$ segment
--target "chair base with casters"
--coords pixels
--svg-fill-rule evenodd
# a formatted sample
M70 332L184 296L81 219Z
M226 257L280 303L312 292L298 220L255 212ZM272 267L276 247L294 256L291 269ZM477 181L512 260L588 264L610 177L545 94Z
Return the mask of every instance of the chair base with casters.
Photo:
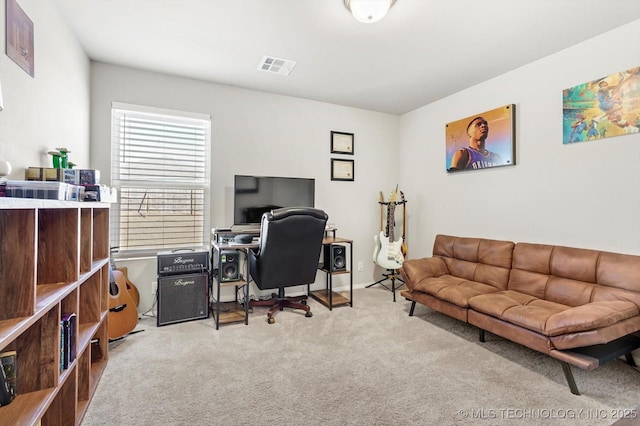
M313 315L307 303L307 295L288 297L284 297L284 288L279 288L279 294L273 293L270 299L264 300L253 300L249 302L249 308L253 308L255 306L262 306L271 307L267 313L267 322L271 324L275 323L275 315L278 311L282 311L285 308L297 309L305 311L305 317L312 317Z

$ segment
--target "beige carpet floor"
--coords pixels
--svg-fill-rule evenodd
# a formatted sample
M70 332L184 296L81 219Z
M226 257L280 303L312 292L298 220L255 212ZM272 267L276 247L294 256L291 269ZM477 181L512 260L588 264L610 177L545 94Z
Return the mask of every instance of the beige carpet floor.
M582 396L571 395L558 361L488 333L486 343L479 343L477 329L421 306L416 307L415 317L408 317L409 303L401 297L394 303L390 292L377 287L354 290L354 307L336 307L332 311L311 300L313 318L305 318L303 313L286 310L277 314L275 324L268 325L264 308L255 308L247 326L242 323L224 325L216 332L212 318L156 327L154 318L144 317L138 327L146 330L111 344L108 364L82 425L275 425L294 424L317 425L565 425L609 425L638 405L640 392L640 371L621 361L613 361L591 372L573 369Z

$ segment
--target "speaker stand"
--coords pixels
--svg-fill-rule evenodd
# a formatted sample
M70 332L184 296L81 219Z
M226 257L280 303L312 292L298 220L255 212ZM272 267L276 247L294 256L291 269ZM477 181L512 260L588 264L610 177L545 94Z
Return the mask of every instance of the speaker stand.
M395 291L400 288L404 285L404 281L400 277L396 270L391 269L387 269L387 272L382 274L383 278L365 287L369 288L375 285L380 285L393 293L393 301L396 302L396 295ZM388 280L391 281L391 287L389 287L383 283ZM396 280L402 283L396 286Z

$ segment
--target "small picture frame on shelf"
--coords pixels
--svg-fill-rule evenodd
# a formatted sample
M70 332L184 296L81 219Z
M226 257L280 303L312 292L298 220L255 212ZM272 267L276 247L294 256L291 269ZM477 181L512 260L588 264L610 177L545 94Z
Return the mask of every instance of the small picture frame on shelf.
M336 181L354 181L354 160L335 159L331 159L331 180Z
M331 153L339 154L343 154L354 155L354 134L350 133L331 131Z

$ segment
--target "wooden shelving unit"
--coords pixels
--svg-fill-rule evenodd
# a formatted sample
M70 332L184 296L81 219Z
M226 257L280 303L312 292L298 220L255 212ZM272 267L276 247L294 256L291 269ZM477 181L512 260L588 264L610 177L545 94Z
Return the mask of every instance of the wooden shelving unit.
M109 205L102 203L86 203L46 200L0 198L0 352L16 350L18 374L17 381L18 395L11 403L0 408L0 425L32 425L40 422L43 426L80 424L108 360L108 346L107 323L109 300ZM76 358L67 369L60 369L60 323L62 315L73 312L77 314L76 335ZM102 358L91 359L91 342L98 338Z

